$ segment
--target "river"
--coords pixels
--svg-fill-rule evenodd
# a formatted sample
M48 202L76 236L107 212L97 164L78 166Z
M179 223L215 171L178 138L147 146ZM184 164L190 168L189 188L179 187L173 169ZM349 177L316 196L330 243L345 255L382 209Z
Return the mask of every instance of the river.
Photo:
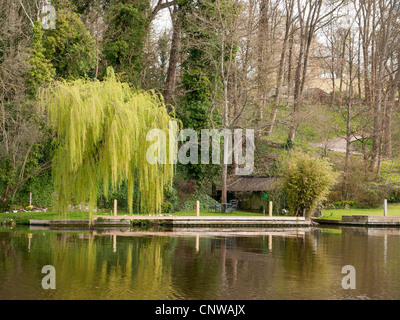
M317 228L276 230L260 229L255 232L232 230L228 231L214 230L209 231L199 230L171 232L160 232L135 230L131 232L101 231L67 231L33 230L22 228L0 230L0 300L13 299L122 299L169 300L208 299L213 300L322 299L400 299L400 229L342 227L338 228ZM45 265L53 266L55 271L55 289L43 289L41 280L47 275L41 271ZM342 281L347 274L341 272L344 266L354 266L354 289L344 289Z

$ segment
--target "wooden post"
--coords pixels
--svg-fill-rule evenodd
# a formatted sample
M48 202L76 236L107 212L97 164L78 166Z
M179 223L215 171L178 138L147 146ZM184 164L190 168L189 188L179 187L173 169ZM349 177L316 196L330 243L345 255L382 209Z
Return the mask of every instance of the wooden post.
M29 205L30 206L32 206L32 192L30 192Z
M28 235L27 235L29 240L28 241L28 249L30 252L31 245L32 233L28 233Z
M196 202L196 216L199 217L200 215L200 203L198 199Z
M384 199L384 215L386 218L387 214L387 199Z
M114 207L113 214L116 218L117 214L117 201L118 200L114 199Z
M273 207L273 202L271 201L269 201L269 216L272 217Z
M272 235L270 234L269 236L268 247L271 252L272 250Z

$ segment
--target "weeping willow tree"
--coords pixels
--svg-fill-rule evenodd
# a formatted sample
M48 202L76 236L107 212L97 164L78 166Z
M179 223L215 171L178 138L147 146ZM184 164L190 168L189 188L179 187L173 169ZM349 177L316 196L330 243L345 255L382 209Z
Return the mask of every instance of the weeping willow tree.
M40 92L41 109L47 111L49 126L56 132L60 145L53 160L53 173L55 189L58 199L58 212L66 214L69 204L88 203L90 216L96 206L98 186L102 186L106 198L110 190L115 192L123 182L127 182L128 190L127 196L129 212L132 213L133 196L135 181L139 187L140 199L139 207L141 212L161 212L164 186L172 186L174 166L168 158L165 164L150 164L145 157L150 143L146 141L146 134L152 129L161 129L168 134L168 124L171 119L161 98L153 92L146 92L133 89L115 78L113 70L109 69L106 79L102 81L76 80L72 82L59 82Z

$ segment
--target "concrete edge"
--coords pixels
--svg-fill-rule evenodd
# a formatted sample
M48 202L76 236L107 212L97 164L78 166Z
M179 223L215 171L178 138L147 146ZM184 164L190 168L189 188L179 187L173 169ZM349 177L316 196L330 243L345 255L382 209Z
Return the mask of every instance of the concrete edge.
M336 220L316 218L312 218L312 221L321 224L327 224L351 226L369 226L374 227L378 226L395 227L400 227L400 217L386 217L359 215L361 216L343 216L341 220Z
M235 219L235 217L227 219L225 218L220 219L211 217L211 218L202 219L202 217L180 217L176 217L172 219L169 217L157 217L157 219L147 219L147 217L143 217L132 219L122 218L124 217L111 219L100 217L102 220L98 222L98 217L94 217L93 223L89 223L89 220L50 220L30 219L30 225L35 226L68 227L83 227L87 228L108 227L125 227L131 225L131 221L135 224L139 225L144 224L150 224L174 227L187 227L191 226L196 227L272 227L280 226L295 227L311 226L311 220L293 218L287 219L278 218L276 219L253 219L249 218L243 219Z

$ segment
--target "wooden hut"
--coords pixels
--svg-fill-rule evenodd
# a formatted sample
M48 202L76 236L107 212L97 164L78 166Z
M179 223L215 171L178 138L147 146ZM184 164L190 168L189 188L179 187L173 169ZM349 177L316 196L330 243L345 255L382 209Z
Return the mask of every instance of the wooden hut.
M239 200L238 206L238 210L254 212L263 212L264 207L268 211L268 201L273 201L277 204L274 207L274 211L278 210L282 207L281 203L283 198L281 195L282 178L278 177L248 176L238 176L235 180L228 183L227 186L227 200L229 201L233 199ZM221 188L217 188L216 200L221 201Z

